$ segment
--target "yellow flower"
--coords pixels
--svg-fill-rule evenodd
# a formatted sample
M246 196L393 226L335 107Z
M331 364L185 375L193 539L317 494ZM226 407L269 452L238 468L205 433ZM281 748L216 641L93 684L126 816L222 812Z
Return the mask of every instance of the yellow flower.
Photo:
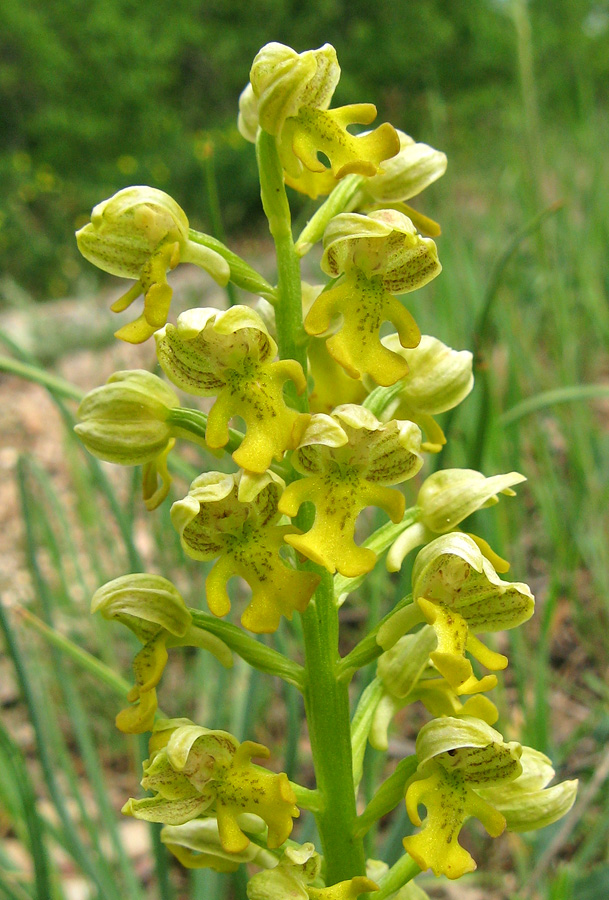
M375 710L370 733L370 743L377 749L386 751L388 746L388 726L398 710L419 700L435 716L469 716L480 719L492 726L498 719L498 711L494 704L487 698L479 694L470 697L463 704L451 686L430 663L430 654L436 649L437 640L433 627L426 625L416 633L402 636L394 646L380 656L377 666L377 676L383 684L383 693Z
M466 819L471 816L479 819L492 837L502 834L506 824L504 816L481 796L482 789L506 784L519 776L523 770L520 761L522 747L517 742L505 743L500 733L485 723L472 718L455 718L445 717L428 723L420 730L416 744L416 753L419 765L406 790L406 808L413 825L423 825L422 832L404 839L404 847L422 869L431 868L436 876L443 874L452 880L476 869L474 858L458 843L459 833ZM422 824L418 810L420 803L427 808L427 816Z
M421 550L415 560L412 577L414 602L400 610L380 628L377 639L383 649L388 649L417 623L425 621L434 628L438 642L438 648L430 654L431 661L458 695L482 692L496 686L496 676L489 675L477 680L470 662L465 655L466 651L492 671L507 667L507 657L488 649L475 634L511 629L528 620L533 615L534 599L527 584L503 582L471 537L457 531L438 537Z
M392 210L380 210L367 216L354 213L340 214L332 220L324 235L324 252L321 264L323 270L332 277L345 276L338 283L318 296L305 319L305 329L310 335L318 336L328 332L337 316L343 317L338 331L327 339L327 350L353 379L368 373L378 384L386 386L393 384L408 373L408 366L404 358L381 343L380 328L384 321L390 321L397 330L401 347L416 347L422 337L412 316L394 295L412 291L432 280L441 270L434 242L417 234L415 227L405 215Z
M172 583L161 576L136 573L114 579L97 590L92 598L91 613L100 612L104 618L119 621L131 630L143 645L133 662L136 683L126 698L135 705L120 712L116 719L116 726L125 733L141 733L151 729L157 709L156 687L161 679L168 657L167 648L175 646L197 646L208 650L225 666L232 667L232 653L218 637L191 626L192 618L180 594Z
M408 526L393 544L387 556L387 569L398 572L406 555L417 546L431 542L437 535L456 531L463 520L476 511L492 506L499 502L498 494L516 496L511 487L526 480L525 476L515 472L486 477L482 473L468 469L446 469L435 472L424 481L417 498L418 516L416 522ZM476 542L485 556L498 572L505 573L510 568L508 563L492 551L487 542L471 533L470 538Z
M280 460L286 450L296 446L310 418L286 406L283 396L284 383L291 379L300 393L306 388L306 380L300 364L293 360L272 361L278 349L259 314L246 306L233 306L223 313L213 308L189 310L179 316L176 328L169 324L155 335L159 363L168 377L175 385L191 394L217 397L208 415L206 438L208 446L215 449L225 446L229 439L229 422L235 416L242 416L246 425L246 435L240 446L232 455L238 465L253 472L264 473L274 458Z
M257 126L277 138L279 154L289 185L314 197L329 192L339 179L350 173L374 176L382 162L399 152L400 144L396 130L387 122L366 135L354 136L346 129L352 124L370 124L376 116L376 109L372 103L355 104L332 110L328 109L341 73L334 48L327 44L318 49L299 54L283 44L269 42L255 57L250 74L250 82L240 97L239 130L246 139L255 141ZM329 170L319 158L321 151L330 161Z
M160 746L155 744L151 757L144 765L143 788L155 792L155 796L138 800L130 799L123 809L124 813L140 819L172 825L181 825L203 814L216 816L220 845L226 853L240 854L250 845L250 841L238 822L243 813L254 813L268 825L267 846L272 849L280 846L290 835L293 825L292 819L299 815L295 796L285 773L273 774L251 764L251 757L267 758L271 755L265 746L249 741L240 743L227 732L210 730L190 723L167 729Z
M230 277L230 267L223 257L214 251L189 240L189 223L184 211L171 197L162 191L146 186L136 186L123 189L93 209L90 222L76 233L78 248L84 257L102 270L121 277L137 279L137 283L110 307L115 312L121 312L130 306L140 295L144 293L144 311L137 319L117 331L115 336L130 343L142 343L166 322L173 293L165 276L181 262L191 262L206 270L219 284L226 285Z
M219 872L235 872L240 864L252 862L260 866L271 867L276 865L276 856L255 843L251 843L239 853L228 852L222 847L217 820L211 817L203 819L195 819L180 825L166 825L160 832L161 841L183 866L190 869L209 868ZM244 812L239 818L240 826L248 833L260 831L258 816Z
M396 523L402 517L405 503L403 495L387 486L398 484L415 475L423 462L419 454L420 432L414 423L393 421L383 425L367 410L359 406L346 404L336 408L331 416L315 414L292 459L293 466L306 477L290 484L280 498L279 511L294 517L304 502L313 501L316 509L315 522L306 534L287 534L286 541L310 559L324 566L331 572L337 571L348 577L355 577L369 571L374 565L377 556L372 550L358 547L354 541L355 522L360 512L367 506L380 506Z
M276 524L279 517L278 502L284 483L271 472L257 476L241 473L234 475L212 472L199 476L192 484L188 496L172 505L171 516L186 554L195 559L209 560L219 557L207 577L206 588L208 606L216 616L227 615L231 605L226 586L231 577L241 576L252 588L252 598L241 618L243 626L259 634L277 630L282 614L291 620L294 610L304 611L319 581L317 574L292 569L280 555L286 537L297 531L293 526Z
M424 335L416 348L402 348L397 333L382 338L381 342L387 349L403 358L408 368L408 373L400 382L401 390L382 412L383 420L392 418L407 419L416 422L428 438L422 445L422 451L439 453L446 441L443 431L433 416L454 408L466 398L473 388L474 380L472 372L473 357L469 351L455 351L432 336ZM373 388L374 384L367 384L370 379L364 378L367 387Z

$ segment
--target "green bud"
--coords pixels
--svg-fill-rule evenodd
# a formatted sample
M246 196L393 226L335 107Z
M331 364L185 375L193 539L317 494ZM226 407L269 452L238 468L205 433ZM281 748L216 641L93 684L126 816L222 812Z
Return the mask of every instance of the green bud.
M144 370L119 371L110 376L106 384L95 389L85 396L78 409L79 424L75 426L76 433L91 453L101 459L123 465L141 465L152 461L165 451L172 436L172 430L167 421L169 410L181 406L178 397L160 378Z

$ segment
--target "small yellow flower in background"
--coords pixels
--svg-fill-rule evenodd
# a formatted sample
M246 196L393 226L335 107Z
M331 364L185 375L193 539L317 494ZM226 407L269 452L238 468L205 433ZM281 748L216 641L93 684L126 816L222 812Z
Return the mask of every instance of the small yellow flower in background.
M416 633L402 636L393 647L380 656L377 666L377 676L383 682L383 692L375 711L370 733L370 743L376 749L384 751L388 750L388 726L398 710L419 700L435 716L469 716L480 719L492 726L498 719L498 710L489 699L480 694L473 695L463 704L454 690L429 661L430 654L437 648L437 640L433 627L426 625Z
M412 577L414 602L396 613L380 629L377 638L379 644L385 649L392 647L399 637L424 620L434 628L438 642L438 648L430 654L431 661L458 695L481 692L491 689L496 683L495 675L488 675L479 680L474 675L471 663L465 656L466 651L490 670L504 669L508 662L506 657L487 648L475 635L514 628L528 620L533 615L534 599L527 584L502 582L491 564L471 537L458 531L437 538L421 550L415 560Z
M348 577L355 577L369 571L375 565L376 555L372 550L358 547L354 541L355 522L360 512L367 506L380 506L395 523L402 517L405 504L403 494L387 486L398 484L414 476L423 463L420 454L420 430L411 422L380 423L372 413L360 406L346 404L336 408L331 416L315 414L292 458L293 467L306 477L289 484L279 502L279 511L294 517L303 503L312 500L316 509L315 522L306 534L287 534L286 541L310 559L333 572L338 571Z
M90 222L76 233L78 248L83 256L103 271L122 277L136 279L137 283L112 306L113 312L121 312L128 308L140 295L144 294L144 311L137 319L117 331L115 336L130 343L142 343L166 322L173 292L167 281L167 272L173 269L181 262L191 262L203 268L222 286L226 285L230 277L230 267L223 257L214 251L189 240L189 222L184 212L172 197L160 190L145 186L135 186L123 189L93 209Z
M277 860L274 854L252 842L243 850L238 853L224 851L221 843L217 820L211 817L203 819L195 819L180 825L166 825L161 831L161 841L183 866L190 869L201 868L210 868L219 872L235 872L240 864L252 862L261 867L270 868L277 865ZM249 813L239 815L240 826L248 833L260 832L258 817Z
M424 481L417 498L418 517L416 522L410 525L393 544L387 555L387 569L398 572L406 555L414 548L431 541L438 535L455 531L463 520L476 511L495 505L498 501L498 494L515 496L512 486L526 481L526 477L516 472L487 477L478 471L467 469L444 469L434 473ZM492 551L487 542L471 533L469 537L477 543L485 557L491 562L497 572L505 573L510 568L508 563Z
M159 363L170 380L181 389L199 396L215 396L216 400L208 415L206 441L209 447L216 449L225 446L229 439L229 421L235 416L242 416L246 425L246 436L232 456L238 466L262 474L274 459L280 460L286 450L296 447L311 417L286 407L283 395L285 381L293 381L299 394L306 388L306 380L300 364L293 360L273 360L278 349L259 314L246 306L234 306L224 312L211 308L192 309L181 314L175 327L169 324L155 335Z
M368 877L360 876L326 887L320 886L322 862L312 843L286 847L277 866L267 871L256 874L249 881L247 887L247 900L354 900L363 893L379 890L377 884Z
M422 451L439 453L446 441L443 431L433 417L454 408L466 398L473 388L474 380L472 371L473 357L469 351L455 351L432 336L423 335L419 344L413 348L402 348L398 336L394 334L382 338L381 342L387 349L403 358L408 366L408 373L402 380L402 388L400 392L383 412L383 419L395 418L408 419L417 423L428 439L422 445ZM375 386L370 379L365 378L364 383L371 388Z
M348 133L347 127L354 124L370 124L376 117L376 106L367 103L351 105L332 110L328 109L341 73L334 48L330 44L299 54L281 43L269 43L256 54L250 73L250 82L240 97L239 131L249 141L255 140L258 126L277 138L279 155L289 185L314 197L329 192L339 179L348 174L376 175L383 161L395 155L400 149L399 137L393 127L386 122L372 132L357 136ZM331 161L329 170L318 157L320 151Z
M167 458L175 442L174 437L178 432L169 424L168 419L171 410L180 407L180 402L174 391L155 375L144 370L114 372L105 384L87 394L80 404L77 414L81 422L75 426L75 432L91 453L101 459L121 465L144 465L143 481L145 502L148 509L154 509L165 499L169 491L171 480L167 467ZM161 485L157 488L157 475L161 476Z
M157 708L156 689L168 660L167 647L196 646L208 650L225 666L232 667L232 653L218 637L191 626L192 617L181 595L172 583L161 576L137 573L114 579L97 590L92 598L91 613L100 612L104 618L117 620L129 628L144 645L133 661L136 683L126 698L135 705L120 712L116 719L116 726L125 733L142 733L151 729Z
M401 131L397 130L401 150L390 159L383 162L383 172L364 180L350 205L352 209L386 208L390 207L402 212L411 219L419 231L432 236L440 235L440 227L434 222L410 207L404 202L418 195L445 173L447 165L446 155L424 143L415 142L413 138Z
M284 485L281 479L271 472L258 476L242 473L235 475L213 472L201 474L192 484L188 496L172 505L171 517L186 553L194 559L209 560L219 557L206 579L206 592L209 609L217 616L227 615L231 606L226 586L231 577L240 575L252 588L252 598L241 618L243 626L258 634L277 630L282 614L291 620L294 610L303 612L319 582L319 576L313 573L294 570L280 555L285 537L293 535L297 530L293 525L277 525L279 517L278 502Z
M443 874L452 880L476 869L474 858L458 843L459 832L468 816L478 818L492 837L500 835L506 827L506 820L498 810L482 797L482 789L504 785L516 779L522 772L521 758L522 746L515 742L506 743L498 732L485 723L472 718L454 718L447 717L427 723L420 731L416 741L417 771L408 784L406 792L406 808L411 821L418 826L423 825L423 831L404 839L404 847L422 869L431 868L436 876ZM418 810L420 803L427 808L427 816L422 824Z
M409 218L393 210L380 210L367 216L354 213L340 214L332 220L324 235L324 251L321 267L330 277L344 276L338 283L318 296L305 319L305 329L310 335L319 336L328 331L337 317L343 317L338 331L327 338L327 349L334 359L354 378L367 373L379 384L385 386L393 384L408 373L408 366L404 358L381 343L380 328L384 321L390 321L397 330L401 347L416 347L422 337L412 316L394 295L412 291L426 284L438 275L441 270L434 241L419 235Z
M238 823L242 813L255 813L268 827L266 845L272 849L280 846L291 834L294 818L299 816L296 799L285 773L273 774L252 764L251 757L268 758L271 754L265 746L249 741L240 743L228 732L211 730L189 723L170 728L171 720L160 725L164 730L161 741L153 746L151 757L144 765L143 787L156 795L139 800L130 799L123 809L124 813L140 819L172 825L181 825L194 819L204 813L216 817L220 845L226 853L240 854L250 846L250 840Z

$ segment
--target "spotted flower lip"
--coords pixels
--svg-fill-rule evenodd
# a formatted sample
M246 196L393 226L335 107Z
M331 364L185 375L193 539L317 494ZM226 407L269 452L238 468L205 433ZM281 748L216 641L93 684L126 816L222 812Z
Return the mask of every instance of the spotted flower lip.
M330 44L299 54L283 44L272 42L262 48L254 59L250 74L250 82L240 97L239 131L249 141L255 140L258 127L277 137L279 156L291 186L314 197L330 191L338 179L352 172L368 176L377 174L383 161L395 155L401 146L394 127L385 123L371 132L358 136L349 133L348 126L355 124L370 124L376 116L374 104L362 103L329 110L330 102L340 76L340 69L334 48ZM317 155L322 151L330 162L329 170Z
M332 572L336 571L353 578L370 570L376 561L376 553L354 543L354 532L357 516L367 506L381 506L395 522L402 516L405 503L403 495L388 486L398 484L414 476L422 464L420 454L420 431L414 423L393 421L383 425L365 408L350 403L336 408L331 416L315 414L292 458L292 465L305 477L290 484L280 499L279 510L288 516L295 516L303 502L312 501L316 509L314 525L303 535L287 534L286 541L306 556Z
M474 675L471 663L465 656L466 650L490 670L504 669L508 658L489 649L474 635L514 628L531 618L534 608L534 599L527 584L503 582L472 538L460 532L453 532L438 537L421 550L415 560L412 577L414 602L396 613L379 630L377 640L384 649L388 649L417 623L425 620L436 632L439 648L430 654L431 661L459 695L484 691L496 686L495 675L488 675L479 680Z
M111 306L113 312L122 312L132 304L140 295L144 293L144 310L136 320L118 330L115 336L130 343L142 343L166 322L172 296L166 275L181 262L191 262L206 270L219 284L226 285L230 277L230 267L220 254L189 239L189 222L184 212L174 199L164 192L147 186L135 186L123 189L93 209L90 222L76 233L78 248L84 257L102 270L121 277L136 279L136 284Z
M256 633L267 633L277 630L282 615L291 619L295 610L303 612L320 580L318 574L292 569L280 554L286 537L292 536L297 530L294 526L276 524L279 518L278 501L284 486L282 480L271 472L261 475L254 475L242 472L232 475L211 471L200 476L192 483L188 496L172 505L171 517L186 554L197 560L217 560L206 579L206 591L208 606L214 615L223 616L229 612L231 605L226 586L230 578L238 575L248 583L252 590L251 600L241 618L243 626Z
M406 555L415 547L433 540L436 535L455 531L463 520L476 511L495 505L498 501L498 494L515 496L512 486L526 481L526 477L516 472L512 472L488 477L472 469L444 469L434 473L426 479L420 489L417 500L418 516L417 521L406 529L393 544L387 556L387 567L391 572L399 570ZM478 544L482 552L498 571L503 573L509 570L509 564L496 555L484 540L474 535L468 536Z
M141 733L151 729L157 709L156 688L162 676L168 657L167 648L174 646L197 646L208 650L225 666L232 667L232 654L224 642L215 636L191 626L192 617L181 595L172 583L161 576L142 573L133 573L110 581L97 590L92 598L91 613L100 612L104 618L118 621L130 629L143 645L133 662L136 683L126 698L134 705L120 712L116 719L117 728L126 733Z
M171 825L181 825L203 814L216 816L220 847L227 853L241 854L250 846L250 839L239 825L239 817L244 813L253 813L268 825L267 846L271 849L278 847L289 837L293 826L293 819L299 815L295 796L285 773L273 774L251 764L252 757L267 758L271 755L265 746L249 741L240 743L230 734L179 721L176 728L165 728L164 740L154 743L151 757L144 765L143 787L154 792L155 796L138 800L130 799L123 809L124 813L140 819Z
M394 295L412 291L428 283L441 272L436 246L431 239L421 237L409 218L393 210L379 210L366 216L355 213L340 214L331 221L324 235L324 252L321 264L323 271L334 277L343 276L335 285L317 297L305 319L305 329L310 335L319 336L331 331L339 320L338 330L326 337L327 350L352 378L370 375L380 385L389 386L408 374L408 365L405 359L381 342L380 331L383 322L388 321L395 326L401 347L416 347L420 341L420 332L411 314Z
M422 831L403 840L404 847L422 869L431 868L436 876L442 874L453 880L477 867L471 855L458 843L459 833L467 817L473 816L479 819L491 836L496 837L505 829L506 821L503 815L481 795L484 788L504 785L515 780L522 772L522 746L516 742L505 743L501 734L487 724L474 718L442 717L424 725L417 738L416 753L419 765L406 790L406 808L411 821L418 826L423 825ZM425 821L421 822L418 810L420 804L426 805L427 813Z
M280 461L286 450L294 448L311 417L287 407L282 392L287 380L293 381L299 394L306 388L306 380L300 364L293 360L273 360L277 353L277 346L259 314L249 307L236 305L224 312L211 308L191 309L180 315L176 326L169 324L155 334L158 360L163 370L172 383L191 394L217 397L207 417L206 442L213 450L225 446L229 439L229 421L235 416L242 416L246 425L246 435L240 446L233 454L234 461L245 469L258 473L264 473L275 459Z

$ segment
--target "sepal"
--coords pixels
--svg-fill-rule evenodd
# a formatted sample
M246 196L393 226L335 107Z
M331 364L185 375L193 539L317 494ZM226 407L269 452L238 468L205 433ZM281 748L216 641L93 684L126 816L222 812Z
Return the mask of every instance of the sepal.
M216 818L197 819L178 825L168 825L162 828L160 835L162 842L184 867L191 869L210 868L216 871L227 873L236 871L240 864L252 862L263 867L271 867L276 865L276 856L253 842L240 853L231 853L224 850L221 843ZM240 826L247 832L258 831L257 824L260 820L255 816L245 814L239 817Z

